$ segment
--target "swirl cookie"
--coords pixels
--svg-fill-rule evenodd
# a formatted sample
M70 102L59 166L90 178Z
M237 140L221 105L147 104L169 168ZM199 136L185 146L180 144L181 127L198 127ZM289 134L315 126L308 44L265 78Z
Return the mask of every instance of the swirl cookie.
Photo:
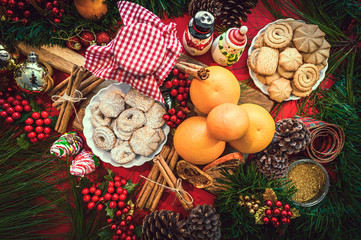
M114 120L112 123L111 127L113 128L113 131L116 136L118 140L126 141L130 139L133 133L133 131L129 132L126 132L118 128L116 122L118 121Z
M279 58L279 54L278 50L267 47L261 47L256 62L256 72L263 75L271 75L275 73L277 68Z
M319 48L322 44L324 40L325 34L323 31L321 31L317 25L310 24L306 24L300 27L299 27L295 30L294 35L293 42L297 49L302 52L309 53L313 52Z
M296 71L293 79L293 83L296 88L300 91L305 92L309 91L314 86L318 79L319 79L320 75L319 71L315 65L311 64L304 64Z
M310 95L313 90L312 91L312 87L310 90L306 91L301 91L297 89L293 83L291 83L292 88L293 90L292 89L292 94L298 97L305 97Z
M145 123L146 122L146 118L143 112L135 108L130 108L123 111L116 120L116 124L117 128L125 132L131 132L138 128L142 127Z
M149 111L145 113L146 120L145 125L146 126L148 126L154 128L154 129L162 127L165 123L165 120L163 119L163 115L166 114L166 111L162 105L158 103L154 103L154 104L150 109Z
M292 90L290 80L284 78L280 78L272 82L268 89L269 94L270 98L278 102L281 102L290 97Z
M293 31L290 25L286 23L282 23L273 24L267 27L267 30L265 31L264 40L266 45L273 48L282 48L289 44L291 42L293 34Z
M303 60L307 63L311 63L316 65L320 64L326 60L329 57L331 45L324 39L323 43L322 44L318 49L311 53L304 53L303 56Z
M93 140L96 146L101 149L107 151L111 150L114 146L116 142L116 139L114 134L112 130L107 127L103 126L102 126L95 128L95 129L93 133Z
M131 140L128 142L135 153L144 156L148 156L152 154L158 147L161 139L157 131L149 127L145 126L136 130L133 134Z
M119 164L125 164L130 162L136 158L136 155L132 150L128 142L126 141L121 143L120 143L115 147L111 150L111 156L114 162L118 163Z
M279 65L286 71L296 71L302 64L303 63L302 56L297 50L296 48L288 48L279 54Z
M118 116L125 108L125 102L123 97L124 95L121 90L115 90L110 92L109 92L102 96L102 98L100 101L99 106L99 110L107 117L114 118Z
M136 108L144 112L147 112L153 106L154 102L154 100L146 96L138 91L134 89L131 89L127 94L125 98L125 102L129 105L134 108Z
M256 62L258 55L260 51L260 48L258 48L253 51L252 52L248 58L248 66L254 71L256 71Z

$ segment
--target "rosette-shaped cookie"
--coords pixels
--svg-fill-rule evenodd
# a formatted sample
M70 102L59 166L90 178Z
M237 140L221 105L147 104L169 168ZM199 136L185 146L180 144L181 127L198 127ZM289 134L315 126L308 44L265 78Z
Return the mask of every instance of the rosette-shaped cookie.
M311 53L307 53L303 54L303 60L308 63L311 63L316 65L320 64L326 60L329 57L331 45L324 39L323 43L322 44L318 49Z
M291 86L290 81L284 78L280 78L280 79L273 81L270 86L268 90L270 98L278 102L281 102L290 97L292 91L292 87Z
M281 23L273 24L267 27L267 30L265 31L264 40L267 46L274 48L282 48L289 44L291 42L293 34L293 31L290 25L286 23L282 22Z
M279 54L279 63L285 71L295 71L301 66L303 62L302 59L302 55L298 52L296 48L288 48Z
M293 81L294 86L300 91L305 92L310 91L320 77L320 76L319 72L316 66L312 64L304 64L297 70L294 76Z
M297 49L300 51L308 53L312 52L318 49L322 44L324 40L325 34L323 31L321 31L317 25L310 24L306 24L302 26L301 26L296 29L294 33L293 42Z
M95 128L95 129L93 133L93 140L96 146L101 149L107 151L111 150L114 146L116 142L116 138L112 130L107 127L103 126L102 126Z

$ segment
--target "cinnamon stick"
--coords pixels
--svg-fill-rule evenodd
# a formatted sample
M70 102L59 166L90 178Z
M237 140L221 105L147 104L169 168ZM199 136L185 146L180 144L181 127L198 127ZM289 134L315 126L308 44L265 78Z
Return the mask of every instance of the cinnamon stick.
M151 182L147 181L146 180L139 194L137 199L136 204L139 208L143 208L145 204L148 199L150 191L152 191L152 190ZM159 172L159 170L154 164L151 170L148 175L148 178L154 181L158 178ZM171 149L169 146L165 145L164 145L160 153L160 155L166 158L168 157L171 151ZM154 183L152 183L153 187L154 185Z
M70 79L72 77L77 74L77 73L79 70L79 68L78 68L74 65L71 71L71 75L70 75L56 86L48 93L48 96L52 96L53 95L57 92L64 88L68 83L68 82Z
M175 63L175 67L179 69L182 72L186 73L191 76L200 80L206 80L209 76L209 70L203 67L204 66L199 66L199 65L186 62L182 62Z
M158 205L159 202L162 196L164 191L164 187L160 186L158 186L158 188L154 190L155 195L154 199L151 201L152 203L151 207L149 209L150 211L154 211ZM169 161L169 163L167 160L167 164L169 164L169 168L173 171L176 165L179 156L177 152L175 152ZM162 180L160 183L164 185L166 184L166 181L163 177Z
M73 103L68 101L64 104L62 104L62 109L64 105L65 107L65 108L63 116L62 115L61 121L58 128L56 130L60 133L64 133L66 130L71 114L73 107ZM69 94L71 94L68 96L74 97L74 93L79 87L85 71L85 68L81 67L78 73L75 78L73 86L72 86Z

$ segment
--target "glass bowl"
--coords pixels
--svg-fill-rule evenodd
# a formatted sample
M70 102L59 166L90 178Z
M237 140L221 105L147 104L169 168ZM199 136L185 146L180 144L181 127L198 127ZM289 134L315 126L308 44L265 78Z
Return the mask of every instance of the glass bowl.
M325 197L327 194L330 185L329 176L325 168L320 164L313 160L309 159L301 159L292 163L287 171L285 179L288 180L287 177L292 168L300 164L309 163L313 164L319 167L322 171L324 175L324 181L319 192L312 198L305 202L298 202L292 199L295 205L301 206L304 207L309 207L314 206L321 202Z

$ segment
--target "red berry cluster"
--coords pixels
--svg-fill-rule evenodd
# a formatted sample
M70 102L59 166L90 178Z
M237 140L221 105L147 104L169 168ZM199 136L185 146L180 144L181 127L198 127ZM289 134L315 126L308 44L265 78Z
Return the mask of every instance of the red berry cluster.
M89 188L82 189L83 201L88 203L87 208L92 209L96 208L100 212L104 207L104 205L107 201L109 204L109 208L116 210L113 219L109 218L108 217L107 222L110 226L110 229L115 232L112 239L136 240L136 237L133 232L135 227L131 223L132 219L132 215L130 214L131 206L126 204L127 194L128 196L128 191L123 188L127 183L126 179L115 176L113 181L108 181L108 188L106 192L102 193L101 189L99 189L100 184L99 183Z
M267 224L272 223L275 228L279 227L281 223L285 225L290 223L290 219L292 216L292 211L291 213L289 204L284 204L283 206L282 202L278 201L277 200L274 204L271 200L267 200L265 204L269 208L265 210L265 215L266 215L262 220L264 224Z
M189 111L188 107L182 107L177 110L174 108L172 108L168 110L168 114L164 114L163 117L163 118L166 122L167 125L173 128L177 127L186 117Z
M25 112L29 112L33 110L29 104L29 101L24 99L21 95L18 95L18 94L14 96L14 91L12 88L8 88L6 92L0 92L0 108L2 108L2 110L0 110L0 117L7 118L4 120L8 123L12 123L16 120L20 118L21 118L21 113L25 111Z
M44 111L40 112L42 113L37 112L33 112L31 116L25 120L26 127L25 125L24 130L29 133L27 135L30 140L30 142L35 143L41 140L47 139L50 136L51 128L43 125L50 125L51 123L48 112Z
M174 80L164 82L167 89L171 89L170 91L170 95L176 99L180 104L182 106L186 106L189 92L189 88L191 84L191 81L192 80L188 79L188 74L180 72L178 69L173 69L172 73L176 77L172 79Z

